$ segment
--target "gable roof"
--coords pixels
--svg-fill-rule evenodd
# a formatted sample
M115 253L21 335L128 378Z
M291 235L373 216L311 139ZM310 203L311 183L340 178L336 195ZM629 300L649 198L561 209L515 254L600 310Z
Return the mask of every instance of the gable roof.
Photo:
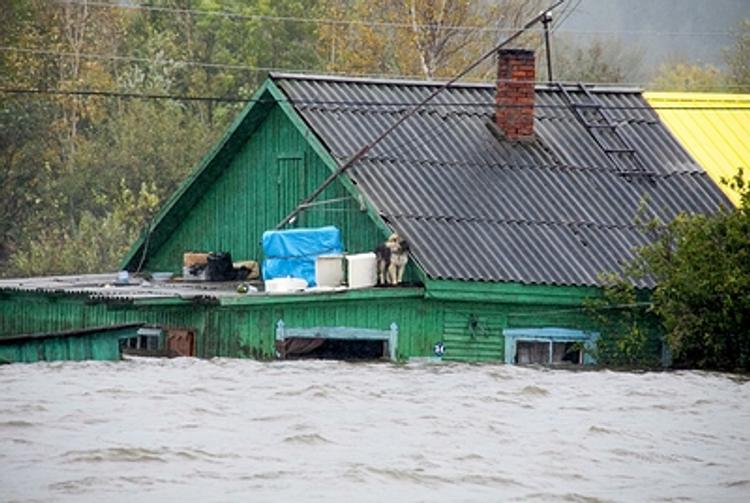
M669 221L681 212L712 212L729 203L720 190L671 135L637 89L591 89L606 114L637 153L638 161L648 176L624 176L573 113L559 88L536 86L535 142L512 142L500 139L487 125L494 111L494 85L458 83L438 96L371 151L346 173L389 225L409 240L413 258L430 278L489 281L509 281L534 284L600 285L599 273L619 269L622 261L632 257L632 249L647 242L634 221L639 207L645 199L649 214ZM441 83L276 74L270 76L334 158L342 164ZM571 87L568 94L580 98L581 92Z
M743 168L745 180L750 182L750 94L723 94L672 92L644 93L649 103L656 108L658 115L689 153L703 166L715 183L719 184L729 198L735 205L739 205L740 197L736 191L721 183L722 178L729 180L736 175L738 166Z

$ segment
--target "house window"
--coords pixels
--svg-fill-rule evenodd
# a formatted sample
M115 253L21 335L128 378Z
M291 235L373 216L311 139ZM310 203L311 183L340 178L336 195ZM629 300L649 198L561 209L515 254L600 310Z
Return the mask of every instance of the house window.
M516 344L516 353L514 363L521 364L546 364L549 360L549 342L523 341L518 341Z
M290 338L284 340L282 344L277 344L277 349L284 359L321 359L344 360L375 360L389 357L388 341L367 340L328 339L320 338Z
M394 321L387 330L355 327L328 326L304 328L298 327L287 327L283 320L279 320L276 325L276 334L275 341L277 357L282 359L291 358L307 358L352 360L388 358L392 360L396 359L398 335L398 326Z
M581 349L581 344L574 342L552 342L552 357L551 364L583 364L583 352Z
M519 364L533 364L554 365L595 363L592 352L598 334L576 330L557 328L516 328L503 330L503 334L505 338L505 362Z
M121 353L144 351L155 351L161 349L162 346L163 334L162 330L157 328L142 328L137 331L135 336L120 339L119 344Z

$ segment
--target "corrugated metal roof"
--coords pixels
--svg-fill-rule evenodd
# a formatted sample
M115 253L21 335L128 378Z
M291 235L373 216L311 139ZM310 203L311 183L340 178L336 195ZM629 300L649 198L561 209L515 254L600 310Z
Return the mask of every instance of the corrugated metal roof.
M164 303L169 304L186 302L211 303L220 303L227 302L243 304L262 303L269 298L275 298L282 302L284 297L293 297L295 302L305 298L313 298L317 296L336 296L342 299L364 298L419 295L422 290L417 288L392 290L393 289L349 289L345 287L337 288L311 288L303 291L287 292L266 292L263 281L245 281L258 289L249 293L241 293L237 291L238 282L188 281L179 278L168 281L146 281L143 277L132 275L128 284L117 284L117 273L0 279L0 292L25 292L30 293L79 295L95 301L110 302L143 302L155 304Z
M117 273L104 273L102 274L92 274L65 276L37 277L0 280L0 290L9 291L51 293L60 293L84 295L91 299L112 300L127 300L168 299L175 298L188 300L195 299L216 299L228 296L236 296L236 282L232 283L203 282L197 283L167 282L148 282L135 277L128 285L117 285Z
M532 142L500 141L488 126L494 111L494 86L461 83L443 93L367 154L348 173L390 226L410 241L413 257L431 278L575 285L598 285L598 274L619 269L622 261L630 257L632 248L646 242L634 221L640 204L647 201L649 215L668 220L681 211L712 212L729 201L670 134L637 90L592 89L611 121L617 123L621 135L636 149L639 161L649 176L623 176L573 113L560 91L548 86L537 87L535 117L536 139ZM434 90L435 83L404 82L274 75L273 79L335 158L343 162L394 122L403 113ZM583 101L582 94L571 87L570 94Z
M721 184L721 179L731 179L737 172L737 167L743 167L746 181L750 181L750 95L670 92L645 93L646 100L656 108L661 119L686 149L705 169L714 181L719 184L735 205L739 205L740 195L728 186Z

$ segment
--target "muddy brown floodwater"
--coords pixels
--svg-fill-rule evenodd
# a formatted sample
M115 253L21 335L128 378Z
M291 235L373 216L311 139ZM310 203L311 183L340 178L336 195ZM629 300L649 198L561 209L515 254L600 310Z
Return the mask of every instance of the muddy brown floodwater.
M121 362L67 362L0 365L0 501L184 502L251 501L389 502L394 501L458 502L497 501L750 501L750 383L724 375L697 372L627 373L605 371L573 372L498 365L351 363L325 361L261 362L239 360L141 359Z

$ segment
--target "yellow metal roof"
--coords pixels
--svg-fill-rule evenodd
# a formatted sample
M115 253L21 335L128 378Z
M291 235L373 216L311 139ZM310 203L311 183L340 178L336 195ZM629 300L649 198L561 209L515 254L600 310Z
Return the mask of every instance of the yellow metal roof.
M739 205L740 197L736 191L721 183L721 178L730 179L737 173L738 166L743 168L745 181L750 181L750 94L729 94L666 92L651 92L643 94L672 133L721 188L735 205Z

